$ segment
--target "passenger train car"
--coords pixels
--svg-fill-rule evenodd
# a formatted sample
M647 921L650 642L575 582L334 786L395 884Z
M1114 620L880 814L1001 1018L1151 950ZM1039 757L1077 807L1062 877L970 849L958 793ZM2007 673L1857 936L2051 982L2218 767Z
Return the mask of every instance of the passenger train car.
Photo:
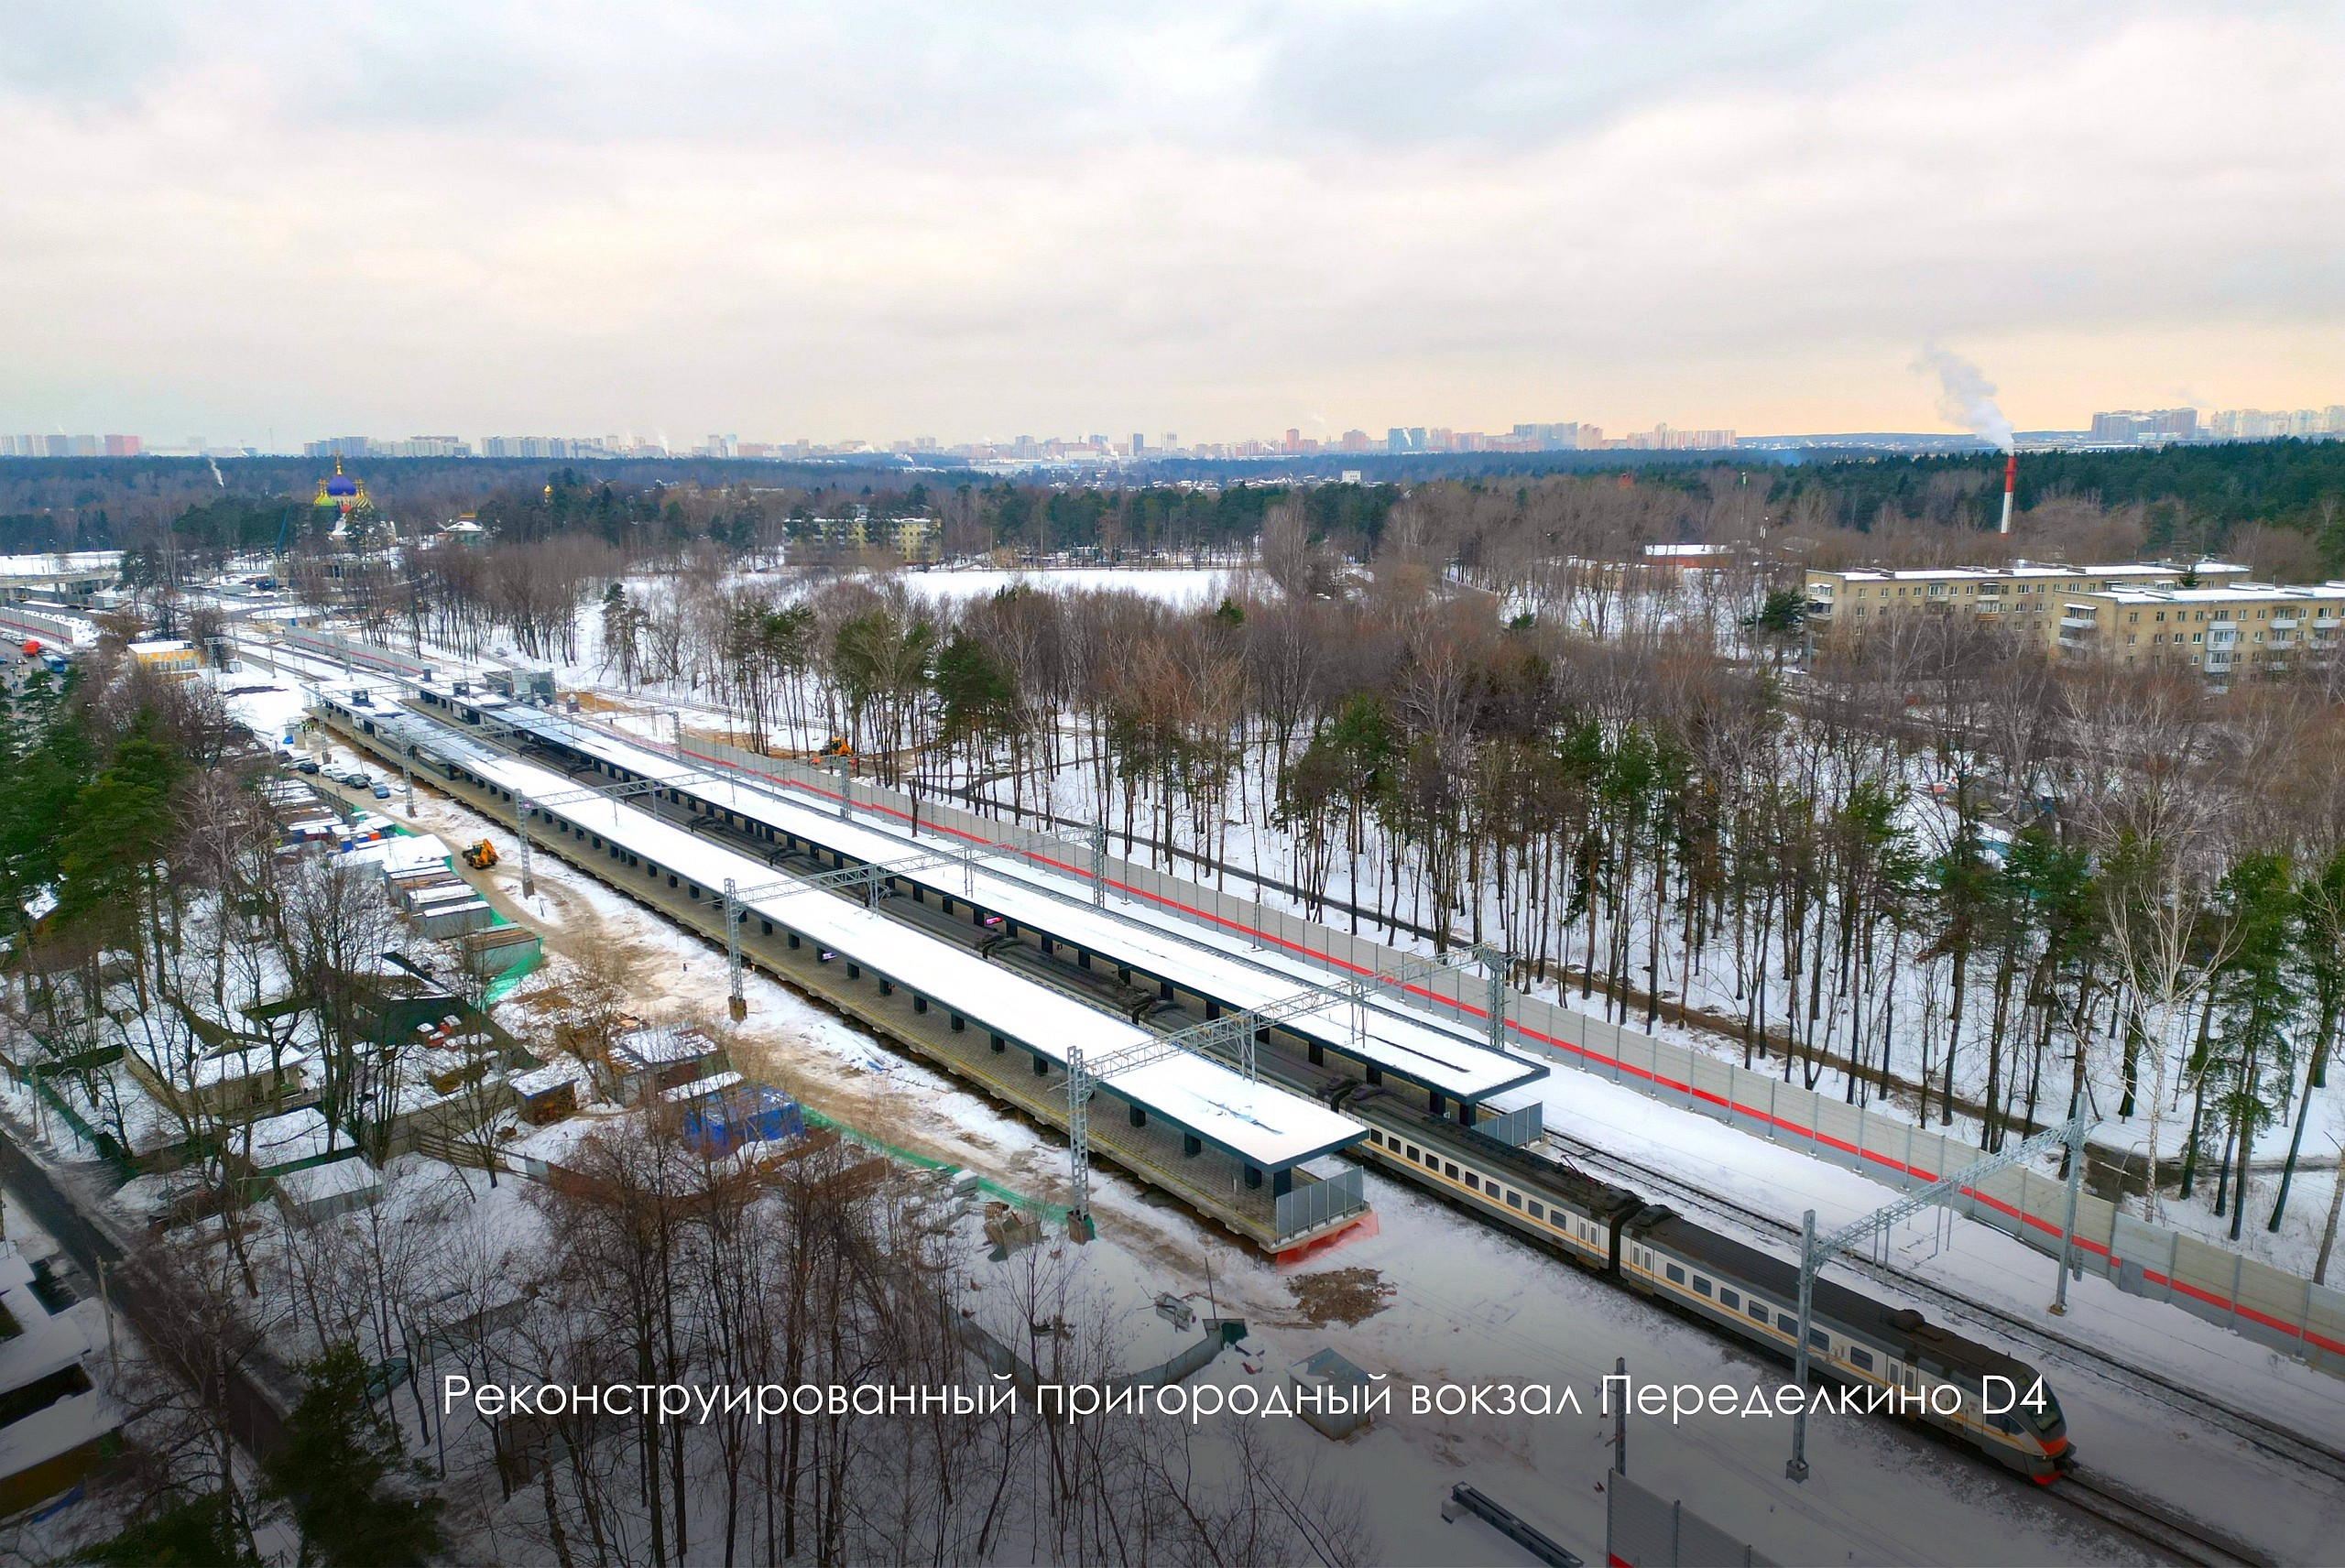
M1265 1075L1365 1123L1368 1139L1348 1151L1544 1247L1567 1259L1772 1355L1788 1357L1795 1348L1797 1269L1788 1263L1707 1229L1639 1195L1424 1109L1374 1082L1361 1082L1314 1058L1308 1063L1267 1039L1259 1061ZM1855 1388L1899 1392L1903 1412L2040 1482L2048 1482L2074 1464L2059 1404L2032 1367L1904 1311L1893 1311L1835 1282L1817 1279L1810 1301L1810 1364L1828 1377ZM951 928L957 940L1081 999L1150 1027L1170 994L1133 985L1130 975L1059 960L1047 942L1039 953L989 930L976 936L954 920L948 898L933 916L924 906L899 904L891 913L917 924ZM845 855L783 834L769 859L801 861L804 869L828 872L846 865ZM410 755L458 779L463 768L420 744ZM2013 1401L2008 1414L1988 1412L1990 1390ZM376 723L362 712L353 721L371 735Z
M1664 1301L1714 1329L1786 1359L1796 1348L1798 1270L1794 1265L1725 1236L1623 1189L1418 1109L1385 1090L1348 1082L1325 1092L1330 1104L1368 1126L1368 1142L1350 1151L1642 1294ZM2075 1463L2057 1399L2032 1367L1903 1310L1894 1310L1828 1279L1817 1279L1810 1300L1810 1366L1827 1377L1860 1390L1879 1390L1899 1411L2040 1483L2048 1483Z

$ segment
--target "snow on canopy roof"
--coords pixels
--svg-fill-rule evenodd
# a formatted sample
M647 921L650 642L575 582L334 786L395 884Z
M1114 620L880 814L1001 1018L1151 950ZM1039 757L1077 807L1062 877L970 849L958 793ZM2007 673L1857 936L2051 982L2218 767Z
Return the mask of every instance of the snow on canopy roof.
M1114 961L1175 979L1233 1008L1260 1007L1333 982L1325 971L1271 953L1220 953L1188 933L1162 930L1089 905L1087 896L1071 902L1039 887L1034 875L997 861L975 868L976 894L988 909ZM557 715L518 709L501 721L723 804L743 816L867 861L896 862L938 851L937 839L912 840L862 818L846 821L739 779L694 767ZM1421 1012L1372 1003L1364 1012L1365 1034L1358 1051L1380 1068L1451 1096L1471 1101L1546 1075L1546 1068L1510 1053L1490 1051L1478 1036ZM1326 1006L1282 1020L1280 1026L1350 1054L1355 1049L1350 1004L1331 998ZM960 898L961 869L938 867L904 878ZM771 872L754 861L756 881L770 880ZM564 792L574 792L580 783L564 779Z
M1094 1062L1128 1047L1157 1042L1162 1037L1013 974L967 951L810 886L742 900L746 912L772 920L1064 1067L1068 1050L1078 1047ZM1259 1167L1277 1170L1358 1139L1364 1129L1357 1122L1201 1056L1185 1053L1104 1078L1111 1090ZM617 802L599 799L548 809L554 814L712 891L729 878L752 886L774 880L765 864ZM574 794L576 786L559 773L502 756L466 739L459 744L468 769L525 798ZM406 741L447 731L412 713L376 717L377 731Z

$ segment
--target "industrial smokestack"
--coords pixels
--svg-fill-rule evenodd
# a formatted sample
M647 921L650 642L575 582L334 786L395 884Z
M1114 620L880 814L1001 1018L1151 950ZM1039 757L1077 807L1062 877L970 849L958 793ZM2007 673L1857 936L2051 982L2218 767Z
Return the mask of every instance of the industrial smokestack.
M2011 533L2016 472L2016 452L2007 454L2005 485L1999 533L2007 537Z

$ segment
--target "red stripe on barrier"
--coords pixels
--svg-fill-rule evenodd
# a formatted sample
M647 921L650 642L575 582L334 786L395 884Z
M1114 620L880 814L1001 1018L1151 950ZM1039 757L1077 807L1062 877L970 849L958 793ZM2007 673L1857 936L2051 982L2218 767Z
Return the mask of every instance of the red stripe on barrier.
M1938 1180L1937 1174L1718 1094L1509 1020L1507 1026L1524 1038L1637 1078L1874 1163L1925 1183ZM1122 894L1357 975L1372 975L1375 971L1271 932L1110 879L1106 885ZM2345 1344L2177 1280L2145 1270L2145 1279L2332 1353L2345 1355ZM1962 1187L1958 1193L2051 1236L2059 1237L2061 1228L1975 1188ZM784 779L681 747L678 754L717 767L728 768L834 801L842 797L808 783ZM1398 988L1458 1012L1487 1020L1487 1010L1411 984ZM2118 1262L2110 1247L2078 1234L2069 1237L2077 1250ZM1089 872L1030 850L1020 851L1031 861L1086 879ZM1007 847L998 840L937 824L933 830L989 847ZM862 808L910 822L911 814L874 802L864 802Z

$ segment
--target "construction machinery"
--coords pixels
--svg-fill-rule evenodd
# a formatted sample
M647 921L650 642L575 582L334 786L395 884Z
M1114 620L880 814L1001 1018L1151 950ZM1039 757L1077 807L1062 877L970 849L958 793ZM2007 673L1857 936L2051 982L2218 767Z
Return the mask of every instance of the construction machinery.
M487 839L482 839L462 850L462 858L466 866L476 870L485 870L497 865L499 857L494 845Z

